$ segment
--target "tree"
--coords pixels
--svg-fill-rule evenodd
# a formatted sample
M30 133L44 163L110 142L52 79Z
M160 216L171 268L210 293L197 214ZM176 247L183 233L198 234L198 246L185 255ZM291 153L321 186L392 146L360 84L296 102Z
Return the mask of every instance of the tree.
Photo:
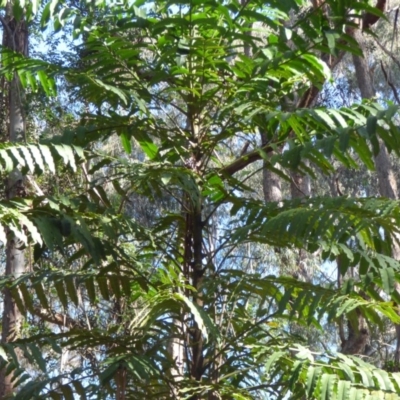
M25 317L35 316L48 324L36 335L28 334L4 345L3 364L15 378L17 399L90 397L115 398L185 398L192 399L293 397L316 398L398 397L400 376L370 364L361 358L331 352L317 353L290 330L293 324L323 330L324 320L333 324L344 316L356 332L360 315L372 325L382 326L386 319L400 324L397 305L398 262L391 257L398 231L399 204L388 198L294 196L287 200L279 198L260 201L248 183L261 166L278 175L288 185L305 174L313 178L334 172L334 162L348 168L362 164L373 171L374 157L382 143L398 157L397 107L370 101L338 109L308 108L307 101L292 109L281 106L294 92L307 99L331 78L326 61L339 50L349 51L354 42L344 28L354 25L348 10L373 11L365 2L328 2L330 13L322 7L307 9L305 2L265 3L254 0L245 3L208 1L173 4L161 1L142 4L98 2L83 17L73 3L68 9L54 0L43 7L42 24L51 20L58 29L72 20L75 36L85 31L83 61L76 67L59 66L2 48L2 71L18 75L27 91L40 87L50 94L59 75L69 83L67 89L88 105L76 127L35 144L1 145L0 161L5 172L19 167L24 174L64 174L81 169L86 182L71 193L64 187L61 194L29 196L1 202L2 223L22 241L28 252L33 246L34 269L16 278L8 277L2 281ZM320 253L322 261L340 261L341 287L325 286L292 277L265 273L257 256L266 244L280 252L286 248ZM49 374L48 361L65 349L80 357L69 369L58 367ZM144 226L128 203L145 198L154 215ZM98 150L113 136L118 135L126 155L105 154ZM347 270L357 267L360 280L348 278ZM282 24L293 12L299 15L291 24ZM25 364L15 356L15 348L27 358ZM243 45L252 51L243 53ZM352 49L361 56L361 48Z
M3 87L6 91L2 95L8 97L4 104L4 115L8 116L7 133L3 139L13 143L25 140L25 119L23 113L23 94L18 75L14 73L8 85ZM5 7L5 16L0 18L3 28L3 41L2 45L6 48L21 54L27 57L28 41L28 30L26 22L22 15L15 15L15 11L21 11L17 2L14 6L13 1L7 1ZM13 298L7 287L4 292L4 301L2 321L2 343L7 343L16 339L20 335L21 327L21 315ZM17 278L25 272L25 257L21 242L13 232L7 232L6 257L6 275ZM18 169L14 169L9 175L5 182L5 190L7 200L12 200L16 197L24 197L24 179L21 173ZM13 392L11 378L4 368L0 374L0 398L8 398Z

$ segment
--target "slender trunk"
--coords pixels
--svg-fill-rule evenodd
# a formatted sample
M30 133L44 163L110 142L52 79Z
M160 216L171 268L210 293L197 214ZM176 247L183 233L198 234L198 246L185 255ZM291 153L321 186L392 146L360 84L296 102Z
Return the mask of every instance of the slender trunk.
M201 204L199 200L199 203L193 205L191 218L192 244L193 254L191 264L191 274L193 285L196 291L194 294L194 300L198 307L203 307L204 302L202 294L203 277L204 273L202 262L203 257L202 253L203 231L201 213ZM201 330L195 321L194 323L192 341L192 366L191 375L198 381L200 381L203 374L204 359L203 352L203 339Z
M193 298L193 302L200 308L204 307L203 288L202 289L205 270L203 263L203 236L202 203L201 191L198 189L198 196L191 196L187 193L183 193L182 212L185 217L184 234L184 252L182 270L186 281L194 288L194 292L187 293ZM198 324L194 318L192 318L187 337L187 355L188 371L191 378L198 382L200 382L204 373L204 345L201 327ZM201 119L199 113L193 105L196 99L189 99L188 103L187 122L187 127L191 134L189 141L190 157L185 164L187 168L192 170L194 174L201 175L201 163L202 159L201 144ZM183 357L184 346L178 349L179 355ZM199 395L195 394L189 400L200 400ZM183 370L182 366L176 365L176 368Z
M22 91L18 76L16 74L8 86L8 121L9 119L8 140L11 142L17 142L24 139L25 130L25 126L22 107ZM3 26L3 46L26 55L28 40L26 24L24 20L17 21L12 14L12 2L8 1L6 7L6 17L2 20ZM2 343L10 343L18 337L21 323L21 315L10 292L7 288L4 292L4 302L2 324ZM25 264L24 251L21 244L13 234L9 230L6 251L6 268L5 275L16 278L25 272ZM24 181L20 172L16 170L9 174L6 185L6 195L9 200L15 197L20 197L24 195ZM6 373L4 369L0 373L0 398L4 399L12 396L13 392L12 375Z
M174 366L172 370L172 374L175 381L181 381L183 376L184 354L184 345L182 337L183 336L182 331L182 323L176 317L173 322L176 332L171 339L169 345L169 352L171 356L174 361Z
M173 386L171 392L174 399L179 399L179 385L183 378L184 370L184 354L185 346L183 338L184 327L183 326L183 322L177 318L173 318L173 325L174 329L169 340L168 347L167 349L173 363L173 365L170 371L172 382L173 380ZM181 310L181 317L185 316L184 315L183 310Z
M202 263L202 251L203 231L201 215L201 203L199 198L199 204L194 204L193 200L188 198L188 195L185 195L186 222L185 229L184 272L186 282L191 282L195 292L191 293L194 302L198 307L203 308L203 303L202 288L204 271ZM190 336L188 344L190 356L189 373L194 380L199 382L202 378L204 365L203 342L202 331L193 317L191 327L189 328ZM189 399L194 400L199 400L198 395L194 395Z

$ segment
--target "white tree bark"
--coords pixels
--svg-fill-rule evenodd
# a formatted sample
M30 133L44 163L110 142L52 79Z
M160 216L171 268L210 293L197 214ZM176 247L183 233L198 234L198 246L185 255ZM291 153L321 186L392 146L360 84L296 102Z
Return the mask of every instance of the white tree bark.
M22 107L22 91L19 79L16 74L8 86L8 119L9 123L8 138L9 142L15 142L22 141L25 137L25 125ZM8 0L6 7L6 16L1 20L3 27L3 46L26 55L28 37L26 24L24 20L17 21L13 16L12 11L12 1ZM2 322L2 335L1 339L3 343L13 342L19 335L21 320L21 315L9 290L7 288L4 292L4 302ZM6 275L15 278L19 277L25 270L25 260L24 251L21 244L13 234L9 230L6 251ZM6 194L8 199L24 195L24 181L20 172L16 170L8 176L6 187ZM0 398L4 399L12 396L13 390L12 375L7 375L4 369L0 373Z

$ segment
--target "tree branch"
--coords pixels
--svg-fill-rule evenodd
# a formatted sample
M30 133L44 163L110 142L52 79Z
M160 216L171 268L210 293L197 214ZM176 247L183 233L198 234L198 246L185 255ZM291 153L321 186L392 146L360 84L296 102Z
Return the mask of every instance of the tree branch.
M400 100L398 95L397 90L393 83L391 82L387 73L383 65L383 63L381 59L380 65L385 78L386 82L391 88L395 98L396 98L397 103L400 104Z
M382 51L390 57L396 65L400 68L400 62L392 52L388 50L385 46L381 44L377 38L375 38L375 43L380 47Z
M377 22L380 18L380 16L374 14L368 13L366 13L363 18L363 22L362 29L364 30L368 29ZM386 6L386 0L377 0L377 2L375 6L375 8L379 9L381 12L385 12Z
M252 163L261 159L261 151L267 152L267 153L273 150L270 144L268 144L251 152L247 153L242 156L238 158L230 164L220 169L220 174L231 176L237 172L243 169Z
M33 314L39 317L43 320L50 323L60 326L64 326L70 328L74 328L80 326L80 324L75 320L69 316L65 314L58 313L49 311L43 308L38 307L34 307L32 311L33 311Z

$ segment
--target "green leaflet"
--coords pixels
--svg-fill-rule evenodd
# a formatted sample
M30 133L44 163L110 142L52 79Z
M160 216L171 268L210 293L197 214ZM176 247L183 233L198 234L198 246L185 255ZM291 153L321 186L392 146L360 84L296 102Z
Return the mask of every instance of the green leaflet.
M129 155L132 153L131 138L131 137L127 132L125 129L120 135L121 141L121 142L126 153Z
M380 267L379 270L382 280L382 284L385 291L385 292L389 294L393 292L395 288L395 281L396 283L395 276L395 272L393 268L389 267Z
M61 157L65 164L70 166L74 172L77 168L77 163L82 161L83 153L79 147L66 145L40 145L32 144L26 145L14 144L0 146L0 159L4 170L8 172L19 166L24 170L26 168L29 172L41 174L48 169L51 173L56 173L55 162Z

